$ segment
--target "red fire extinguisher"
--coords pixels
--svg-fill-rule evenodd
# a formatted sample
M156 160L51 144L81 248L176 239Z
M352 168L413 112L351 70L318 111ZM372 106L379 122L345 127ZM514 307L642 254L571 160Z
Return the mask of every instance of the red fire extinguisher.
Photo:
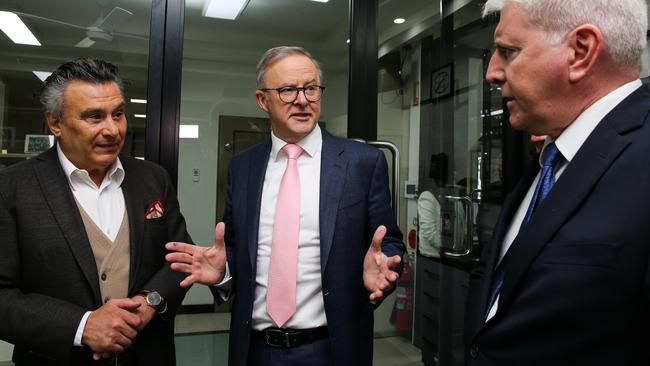
M413 270L411 264L410 256L405 256L405 261L402 273L397 283L396 291L395 312L395 325L399 332L409 332L412 326L413 296Z

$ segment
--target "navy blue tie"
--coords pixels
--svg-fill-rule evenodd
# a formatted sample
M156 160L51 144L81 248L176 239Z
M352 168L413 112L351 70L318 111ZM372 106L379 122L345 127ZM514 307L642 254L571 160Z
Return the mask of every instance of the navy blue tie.
M540 173L540 177L537 183L535 190L523 221L521 225L520 230L524 228L530 221L535 210L548 195L552 188L555 182L554 173L554 167L562 156L554 142L545 147L542 156L542 168ZM495 272L487 308L485 314L486 319L497 298L503 285L504 277L504 270L499 265Z

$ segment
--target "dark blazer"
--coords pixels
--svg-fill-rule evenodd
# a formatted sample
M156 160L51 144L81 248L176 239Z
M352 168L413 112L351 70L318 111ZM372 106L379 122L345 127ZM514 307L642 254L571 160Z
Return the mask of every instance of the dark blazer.
M339 366L352 365L370 365L372 361L373 329L373 307L369 302L362 278L364 258L376 228L383 223L388 229L382 248L388 256L404 254L404 244L390 204L386 161L383 153L375 148L353 141L332 136L322 129L323 138L320 182L320 227L322 288L333 356L334 364ZM235 295L232 313L229 349L229 365L246 365L249 348L255 285L259 219L262 191L266 168L272 144L269 140L235 156L230 163L228 192L224 217L229 268L233 277L233 290Z
M644 365L650 364L649 296L650 292L650 139L650 91L645 87L641 87L625 99L601 121L576 154L526 227L519 234L503 259L505 278L496 315L486 324L484 319L493 270L507 227L539 169L539 164L533 164L524 178L506 201L482 267L472 278L466 334L469 338L468 365Z
M57 156L56 147L34 158L0 171L0 339L15 344L13 359L17 365L93 365L90 348L73 346L73 340L83 314L102 306L95 260L80 214ZM121 156L125 177L122 186L130 227L130 264L129 297L143 289L159 291L169 304L165 319L158 314L136 338L132 346L141 364L162 365L175 365L173 334L174 314L186 291L177 285L184 276L170 270L164 259L166 252L164 246L167 241L190 241L169 176L162 168L152 163ZM150 203L161 198L165 211L163 217L145 220L145 213Z

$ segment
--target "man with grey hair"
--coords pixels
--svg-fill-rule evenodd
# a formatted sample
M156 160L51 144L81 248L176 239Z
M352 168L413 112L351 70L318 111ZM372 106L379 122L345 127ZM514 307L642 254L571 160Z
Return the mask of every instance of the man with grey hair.
M233 157L229 169L229 185L223 222L216 226L214 247L201 247L175 243L168 244L168 260L174 262L172 268L190 274L180 285L187 286L195 282L230 289L234 297L229 348L229 365L234 366L292 366L371 365L373 352L373 310L392 288L400 270L399 264L405 248L390 205L386 160L382 152L364 144L333 136L318 126L322 89L322 73L318 64L307 51L298 47L275 47L265 53L257 68L257 103L270 117L272 133L267 141Z
M468 365L646 365L650 363L647 347L650 342L650 226L647 222L650 211L650 90L639 81L641 55L646 43L647 7L644 0L489 0L485 5L485 15L500 11L500 19L494 34L495 47L486 75L488 81L499 86L509 111L509 122L515 128L546 137L539 157L532 162L522 180L505 202L491 242L487 247L478 270L472 276L467 319Z
M175 365L173 333L175 312L186 292L175 284L184 277L171 270L164 260L164 244L170 240L190 241L169 176L162 168L154 164L119 155L124 143L127 125L124 98L116 66L103 60L83 58L61 64L45 82L41 97L47 123L57 142L55 147L27 161L2 169L0 176L0 339L15 344L13 360L16 365L74 365Z

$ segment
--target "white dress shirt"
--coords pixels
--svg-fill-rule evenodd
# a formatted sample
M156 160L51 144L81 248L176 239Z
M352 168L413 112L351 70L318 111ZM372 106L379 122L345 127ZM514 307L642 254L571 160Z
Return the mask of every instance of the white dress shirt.
M65 155L57 143L58 157L74 197L91 219L104 233L111 241L115 240L121 225L125 210L125 204L121 186L124 176L124 170L119 159L111 166L99 187L93 182L86 170L78 169ZM74 342L74 346L82 346L81 341L86 322L91 312L87 311L83 316L76 332Z
M437 199L432 192L426 190L420 193L417 201L418 223L418 230L419 238L418 247L421 254L429 257L440 258L439 251L441 247L441 228L442 226L440 210L440 205ZM461 228L456 227L457 231Z
M600 99L579 115L576 120L567 127L555 141L550 138L546 139L543 149L554 141L563 158L553 171L556 182L586 140L603 118L621 102L643 84L639 79L621 86ZM503 258L518 234L540 176L539 172L536 177L514 215L503 241L501 249L499 261ZM499 295L487 316L486 321L493 317L498 307ZM542 167L542 154L540 154L539 163Z
M296 312L285 324L286 328L305 329L327 325L324 307L321 276L319 214L321 154L322 150L322 133L317 125L311 133L298 142L304 151L297 161L301 188L300 193L300 224L296 297ZM271 133L272 145L264 181L261 201L258 237L256 283L252 322L253 329L260 330L276 325L266 311L266 299L274 218L279 186L287 164L287 155L279 150L287 143Z
M124 177L124 170L119 159L111 166L104 178L99 187L92 181L87 170L77 168L65 155L57 143L58 156L65 174L68 180L70 187L75 198L92 220L104 233L111 241L115 240L121 225L125 209L125 203L121 187Z

